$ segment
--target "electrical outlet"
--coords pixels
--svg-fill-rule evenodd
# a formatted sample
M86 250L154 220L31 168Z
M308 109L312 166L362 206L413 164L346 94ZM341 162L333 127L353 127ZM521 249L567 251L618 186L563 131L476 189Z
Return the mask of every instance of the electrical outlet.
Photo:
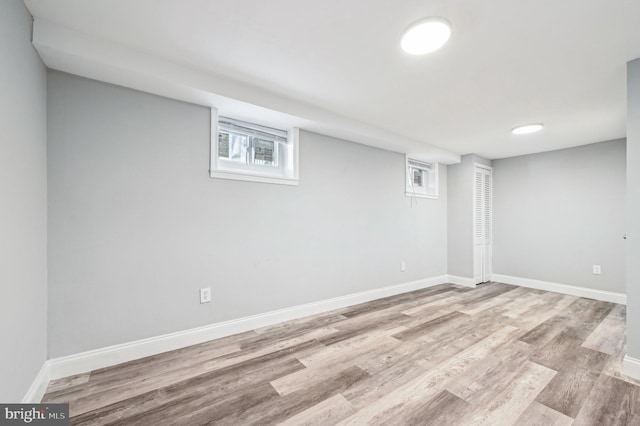
M401 272L405 272L406 266L405 262L401 262L400 266L400 270Z
M602 273L600 265L593 265L593 274L598 275L600 275Z
M212 302L211 301L211 288L204 288L200 289L200 304Z

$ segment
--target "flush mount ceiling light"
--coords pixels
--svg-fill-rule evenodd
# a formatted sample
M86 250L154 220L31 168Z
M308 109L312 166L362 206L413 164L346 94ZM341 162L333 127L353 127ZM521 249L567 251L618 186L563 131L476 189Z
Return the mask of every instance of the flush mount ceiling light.
M413 24L406 29L401 40L401 46L404 51L413 55L423 55L434 51L440 48L449 40L451 33L451 25L448 20L440 17L430 17L421 20Z
M518 135L534 133L539 131L543 129L543 124L539 123L531 123L533 124L529 124L518 126L512 129L512 133Z

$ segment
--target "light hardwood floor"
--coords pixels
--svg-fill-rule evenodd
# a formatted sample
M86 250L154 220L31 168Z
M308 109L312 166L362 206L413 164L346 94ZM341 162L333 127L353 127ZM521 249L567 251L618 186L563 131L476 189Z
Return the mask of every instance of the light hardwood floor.
M625 339L625 306L497 283L490 283L471 289L448 284L408 293L233 336L52 382L43 401L70 403L71 423L79 425L198 425L202 424L255 425L285 424L290 425L513 425L640 425L640 386L625 380L620 371Z

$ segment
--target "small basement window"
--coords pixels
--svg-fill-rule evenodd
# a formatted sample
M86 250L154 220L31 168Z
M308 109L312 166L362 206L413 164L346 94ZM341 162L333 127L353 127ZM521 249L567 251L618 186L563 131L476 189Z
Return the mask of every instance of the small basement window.
M410 196L426 198L438 198L438 163L429 163L412 159L406 157L406 195Z
M218 116L216 111L212 109L211 167L210 174L211 178L218 178L292 185L298 185L298 129L283 130L226 117Z

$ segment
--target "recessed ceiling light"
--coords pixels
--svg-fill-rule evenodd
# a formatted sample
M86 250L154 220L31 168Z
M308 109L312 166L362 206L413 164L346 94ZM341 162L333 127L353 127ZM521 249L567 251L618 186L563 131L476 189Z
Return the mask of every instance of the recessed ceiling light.
M405 31L401 41L401 46L404 51L413 55L420 55L432 52L440 48L449 40L451 33L451 24L446 19L439 17L430 17L421 20L408 27Z
M543 124L539 123L531 123L533 124L528 124L519 126L512 129L512 133L518 135L534 133L539 131L543 129Z

